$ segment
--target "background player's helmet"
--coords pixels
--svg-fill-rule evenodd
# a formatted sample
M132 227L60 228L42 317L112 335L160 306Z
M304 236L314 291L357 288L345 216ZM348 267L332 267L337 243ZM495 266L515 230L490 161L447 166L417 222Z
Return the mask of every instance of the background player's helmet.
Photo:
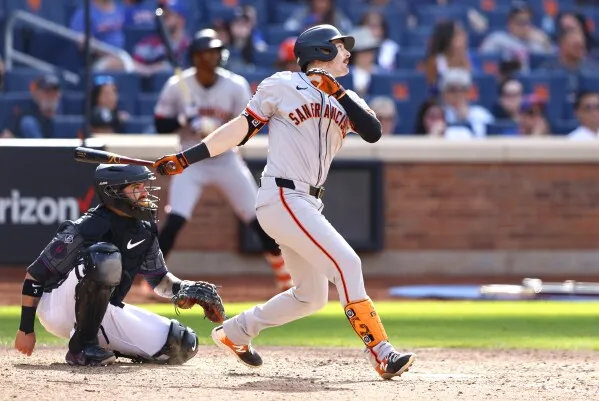
M355 39L351 36L342 35L337 28L331 25L323 24L325 25L318 25L308 29L302 33L300 35L295 43L294 52L298 64L304 72L308 63L315 60L326 61L330 61L334 59L338 53L336 45L330 43L336 39L342 39L345 47L349 52L354 47Z
M225 62L228 58L228 52L225 47L222 41L218 39L218 35L216 31L212 29L202 29L195 34L189 46L188 51L189 60L192 65L193 63L192 57L194 53L203 51L211 49L221 49L221 62Z
M96 168L94 179L94 186L96 193L103 204L111 206L136 219L155 222L158 208L159 197L151 193L161 189L151 185L151 181L156 179L154 173L144 166L117 164L118 165L101 164ZM147 199L138 201L134 201L125 196L122 191L123 188L131 184L144 182L148 195Z

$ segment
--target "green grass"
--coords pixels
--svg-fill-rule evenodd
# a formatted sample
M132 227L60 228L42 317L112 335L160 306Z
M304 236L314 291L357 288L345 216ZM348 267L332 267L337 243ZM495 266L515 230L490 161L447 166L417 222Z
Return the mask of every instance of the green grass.
M377 302L377 309L382 318L389 336L393 343L402 348L427 347L519 348L556 349L590 349L599 350L599 302L571 303L567 302ZM338 303L332 302L325 309L314 315L280 327L264 330L253 343L261 345L326 346L359 347L361 343L349 325ZM184 311L177 317L171 304L155 304L141 306L164 316L177 319L195 329L205 345L210 343L209 332L214 325L202 318L199 308ZM0 307L0 345L11 345L18 324L20 307ZM51 345L64 344L64 340L53 338L37 321L36 326L38 343ZM226 304L228 314L236 314L253 305L252 303Z

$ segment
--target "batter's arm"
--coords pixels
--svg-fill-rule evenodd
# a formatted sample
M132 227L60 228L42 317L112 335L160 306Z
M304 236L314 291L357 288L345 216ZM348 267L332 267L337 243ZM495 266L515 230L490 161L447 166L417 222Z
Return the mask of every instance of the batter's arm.
M339 102L346 112L351 123L352 129L362 137L366 141L370 143L376 143L382 136L382 128L380 123L376 117L367 110L359 105L356 101L346 94L338 100Z

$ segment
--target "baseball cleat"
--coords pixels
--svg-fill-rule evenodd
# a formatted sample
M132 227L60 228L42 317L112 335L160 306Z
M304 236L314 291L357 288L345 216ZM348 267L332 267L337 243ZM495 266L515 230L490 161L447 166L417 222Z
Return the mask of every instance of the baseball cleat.
M73 353L69 350L65 357L67 363L72 366L76 365L87 366L105 366L113 363L116 361L116 357L114 353L97 345L91 345L93 346L88 346L78 353Z
M223 326L222 325L212 330L211 336L216 345L220 348L226 350L234 355L242 363L250 367L255 368L260 367L263 363L262 359L250 344L246 345L237 345L227 338L224 332Z
M388 380L392 379L395 376L401 376L404 372L408 371L411 366L416 359L416 355L412 353L401 354L397 352L393 351L377 365L376 370L383 379Z

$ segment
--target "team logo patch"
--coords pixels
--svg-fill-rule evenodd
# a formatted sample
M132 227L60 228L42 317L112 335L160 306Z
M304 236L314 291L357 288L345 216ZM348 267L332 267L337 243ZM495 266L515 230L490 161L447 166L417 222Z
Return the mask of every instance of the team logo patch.
M52 256L53 257L57 259L62 259L66 257L67 253L67 246L65 242L61 241L58 241L51 245L50 252Z
M350 319L354 317L355 317L355 311L354 313L353 309L347 309L345 313L349 320Z

